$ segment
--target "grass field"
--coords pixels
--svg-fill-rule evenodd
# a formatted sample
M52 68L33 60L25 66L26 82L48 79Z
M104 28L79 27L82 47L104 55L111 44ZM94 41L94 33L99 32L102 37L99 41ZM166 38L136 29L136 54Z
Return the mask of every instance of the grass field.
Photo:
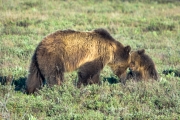
M59 120L63 119L68 120L79 120L83 119L90 120L127 120L131 119L142 120L148 119L153 120L157 119L166 120L180 120L180 75L176 74L180 71L180 4L179 0L104 0L101 1L97 0L49 0L0 0L0 80L13 80L13 85L0 85L0 119L15 120L53 120ZM24 94L24 81L27 76L31 58L36 47L41 40L48 34L60 29L71 29L83 31L89 31L98 28L104 28L108 30L115 39L125 45L129 45L135 50L144 48L154 61L159 75L159 80L154 82L138 82L128 81L125 86L121 85L116 77L107 65L101 74L101 78L102 86L94 85L82 87L80 89L76 88L77 76L76 72L66 73L65 78L65 83L61 86L55 86L51 88L44 87L38 94L32 95L28 95ZM172 71L170 74L164 75L162 71Z

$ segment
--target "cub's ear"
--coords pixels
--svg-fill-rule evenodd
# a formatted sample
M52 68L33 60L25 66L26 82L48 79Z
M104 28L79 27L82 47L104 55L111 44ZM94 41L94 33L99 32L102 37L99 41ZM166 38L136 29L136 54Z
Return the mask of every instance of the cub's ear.
M129 45L125 47L124 50L125 52L129 53L131 51L131 47Z
M144 54L145 52L145 50L143 49L139 50L138 49L138 54Z

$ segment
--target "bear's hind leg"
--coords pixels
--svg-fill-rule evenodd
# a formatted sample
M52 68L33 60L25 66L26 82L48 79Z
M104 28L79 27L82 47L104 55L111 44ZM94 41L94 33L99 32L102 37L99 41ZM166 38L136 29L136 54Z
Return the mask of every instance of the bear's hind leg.
M63 67L58 67L61 65L51 66L53 65L49 66L49 68L48 72L45 77L46 79L46 81L47 85L51 87L51 86L56 85L61 85L63 81L64 77L64 69L61 68Z
M44 80L44 76L42 75L40 70L39 69L37 64L35 60L35 55L34 55L31 63L28 77L26 81L26 90L27 94L30 94L35 92L42 87Z

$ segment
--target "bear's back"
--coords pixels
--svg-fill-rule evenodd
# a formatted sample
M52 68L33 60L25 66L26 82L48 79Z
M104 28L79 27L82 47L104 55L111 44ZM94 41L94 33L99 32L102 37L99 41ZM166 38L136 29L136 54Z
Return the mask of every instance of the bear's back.
M51 34L50 34L44 38L44 40L48 40L49 41L54 40L67 41L69 40L71 42L76 41L76 42L78 41L85 42L98 41L106 43L108 41L106 40L113 42L115 42L115 40L108 32L108 31L102 28L98 28L100 29L94 29L96 30L85 32L87 31L82 32L69 29L65 30L59 30Z
M146 54L142 54L141 57L141 64L142 64L147 67L150 66L154 66L154 62L153 61L150 57L150 56Z

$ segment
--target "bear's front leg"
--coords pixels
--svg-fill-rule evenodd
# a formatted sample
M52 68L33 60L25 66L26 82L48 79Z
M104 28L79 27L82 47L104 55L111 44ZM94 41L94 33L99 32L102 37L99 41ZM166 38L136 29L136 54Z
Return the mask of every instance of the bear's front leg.
M94 84L100 84L100 79L99 81L100 75L100 73L92 74L90 74L90 72L81 71L81 73L79 70L78 75L78 80L77 87L80 88L83 83L83 85Z
M79 88L83 83L83 85L94 84L100 84L100 79L99 81L100 76L100 72L103 68L103 66L101 62L95 61L90 61L92 62L88 62L83 65L79 68L78 75L78 82L77 87Z

